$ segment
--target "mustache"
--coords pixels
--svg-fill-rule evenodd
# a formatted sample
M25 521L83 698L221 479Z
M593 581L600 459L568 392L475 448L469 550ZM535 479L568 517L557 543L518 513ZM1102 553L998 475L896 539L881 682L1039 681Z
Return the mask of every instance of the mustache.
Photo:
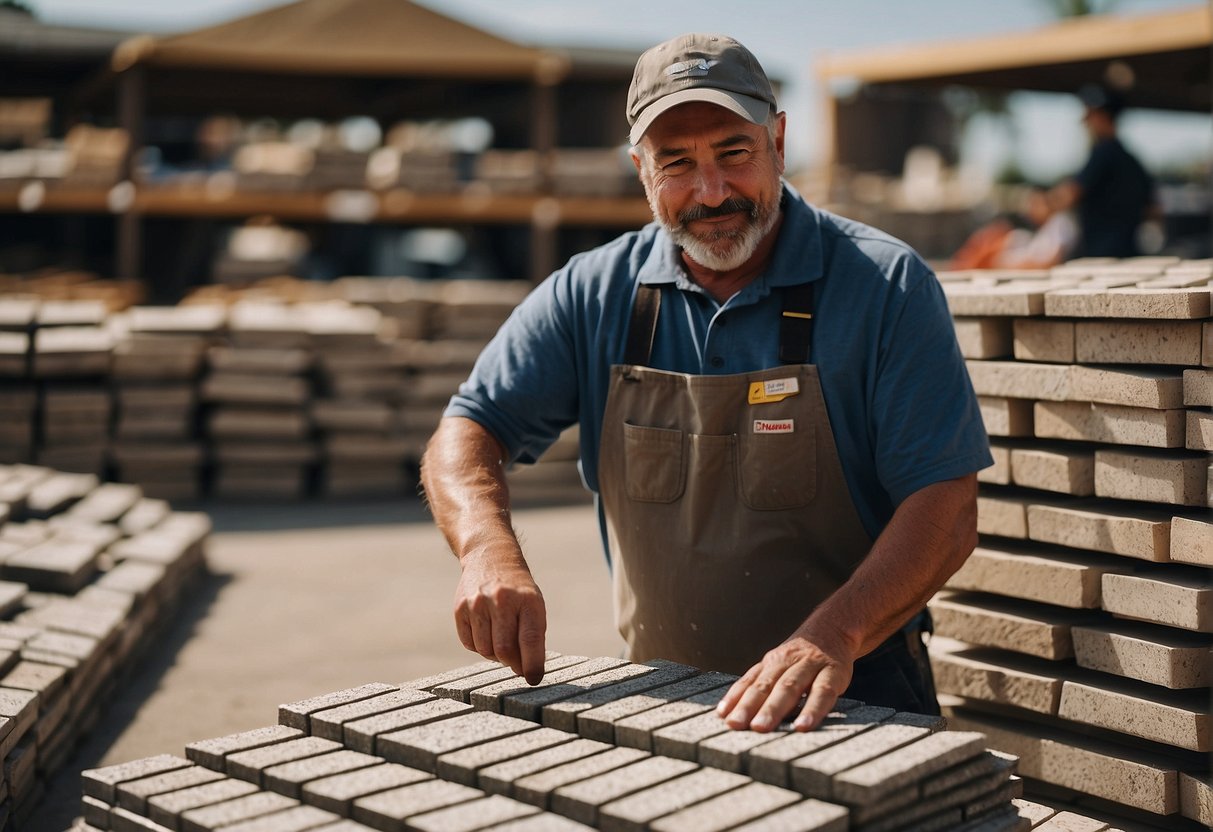
M713 218L736 213L745 213L752 219L757 219L757 204L752 200L734 197L726 200L717 206L709 206L698 204L686 209L678 214L678 221L684 225L693 221Z

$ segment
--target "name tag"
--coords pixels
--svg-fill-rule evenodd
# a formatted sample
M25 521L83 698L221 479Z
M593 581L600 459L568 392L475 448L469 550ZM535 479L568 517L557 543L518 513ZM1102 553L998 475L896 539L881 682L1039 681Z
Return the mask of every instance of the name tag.
M748 401L750 405L765 403L777 402L798 394L799 390L798 380L795 376L761 382L751 382L748 393Z
M784 434L794 432L794 420L790 419L783 420L755 420L753 423L753 432L756 434Z

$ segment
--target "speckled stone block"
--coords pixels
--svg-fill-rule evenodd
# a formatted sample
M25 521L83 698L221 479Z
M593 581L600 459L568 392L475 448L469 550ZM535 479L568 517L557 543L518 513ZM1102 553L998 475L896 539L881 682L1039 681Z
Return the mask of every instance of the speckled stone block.
M148 798L161 794L180 790L224 779L222 773L200 766L190 766L146 777L119 783L115 787L117 806L139 813L146 813Z
M1075 327L1073 322L1042 320L1021 318L1013 320L1013 352L1015 359L1022 361L1073 364L1075 360Z
M597 825L599 807L630 794L656 785L688 773L696 768L696 764L683 760L676 760L655 756L555 789L550 798L551 810L587 825Z
M1044 714L1055 714L1061 697L1063 680L1058 669L1045 662L1010 653L979 648L967 648L964 643L942 638L933 638L930 647L930 658L938 692L975 700L1013 706Z
M543 705L542 721L545 726L571 732L577 732L577 715L596 707L676 682L696 675L700 672L695 668L660 659L628 667L649 668L648 672L625 681L576 692L573 696ZM620 671L608 671L604 676ZM587 677L587 681L596 677Z
M189 760L212 769L223 771L225 767L224 758L230 754L254 749L303 737L303 732L297 729L279 725L274 725L217 738L193 742L186 746L186 755Z
M894 716L893 709L865 705L842 713L832 713L812 732L793 732L773 742L760 745L748 752L746 767L749 775L757 780L781 787L787 787L790 782L790 762L834 745L871 729Z
M372 683L358 687L326 694L312 698L279 706L279 723L308 732L310 731L309 716L315 712L366 699L396 690L396 686L382 683Z
M848 813L845 807L812 799L808 799L801 802L777 811L737 827L729 832L845 832L848 827Z
M507 667L498 667L481 673L452 680L429 687L430 691L441 697L470 703L472 691L508 680L525 688L526 682ZM588 659L584 656L569 656L554 654L545 661L544 669L545 677L564 668L582 663Z
M1019 486L1079 496L1091 496L1094 492L1094 453L1090 448L1058 446L1047 448L1017 448L1009 450L1010 480Z
M1184 817L1201 822L1213 829L1213 787L1207 777L1203 780L1186 773L1179 773L1179 784L1181 813Z
M482 661L476 663L436 674L408 681L399 686L404 689L430 690L435 687L451 681L472 676L495 669L504 669L503 665L494 661Z
M1098 502L1079 507L1052 506L1038 502L1027 508L1028 536L1035 541L1159 562L1170 560L1172 519L1169 511L1127 508L1119 504Z
M1110 288L1086 288L1060 289L1049 292L1045 297L1045 315L1052 317L1112 318L1143 319L1196 319L1209 317L1210 294L1208 289L1158 289L1127 287Z
M147 801L147 814L155 822L173 829L181 829L178 820L180 815L187 811L250 795L258 792L256 785L243 781L226 778L215 782L149 797Z
M546 809L552 792L564 786L576 783L631 764L650 757L646 752L631 748L612 748L601 753L550 768L521 778L515 781L512 795L517 799Z
M349 748L365 753L376 753L376 743L379 736L407 728L441 720L457 715L472 712L471 706L454 700L437 699L355 720L345 723L343 729L343 742Z
M1213 407L1213 370L1195 369L1184 369L1183 374L1183 405L1189 407Z
M483 792L463 785L437 780L427 780L354 800L352 819L381 830L404 829L400 821L407 818L483 798Z
M223 827L227 832L303 832L337 822L342 819L336 815L311 806L298 806L289 809L240 822Z
M1097 450L1095 457L1095 488L1097 496L1178 505L1203 506L1206 502L1208 464L1206 455L1182 451L1150 451L1144 449L1135 451Z
M1003 437L1030 437L1034 435L1033 404L1032 400L985 396L978 396L978 402L981 416L988 435Z
M731 792L751 782L741 775L712 769L699 769L600 806L598 813L598 826L605 832L645 832L652 821L727 792Z
M1020 798L1016 798L1011 801L1018 815L1028 821L1033 828L1037 826L1055 815L1056 810L1048 806Z
M947 582L948 589L982 591L1075 609L1098 608L1100 604L1100 580L1103 575L1121 567L1100 556L1075 553L1050 553L1046 556L1031 549L996 549L977 547L965 563Z
M657 832L722 832L800 802L803 798L795 792L761 783L749 782L739 788L706 799L652 821L649 827Z
M1170 529L1170 542L1169 553L1171 561L1208 567L1213 565L1213 522L1198 519L1175 517L1172 521Z
M1143 322L1101 321L1082 321L1075 325L1076 361L1083 364L1140 364L1198 366L1201 362L1201 323L1194 321Z
M346 749L342 749L290 762L264 769L263 780L266 789L300 799L302 786L308 782L329 776L371 767L382 763L381 758Z
M1003 361L977 361L967 360L966 364L975 392L980 396L1003 397L1040 400L1065 401L1070 397L1069 386L1070 367L1066 365Z
M538 751L576 740L578 735L547 728L538 729L476 745L443 755L437 759L436 770L438 777L472 786L477 785L477 774L479 770Z
M1045 822L1037 828L1041 832L1101 832L1109 828L1107 823L1070 812L1060 812L1053 815Z
M109 829L110 815L110 805L93 797L83 796L81 802L81 819L88 825L96 829L105 830Z
M496 825L491 828L491 832L589 832L592 828L560 816L548 813L544 813Z
M877 758L841 773L834 778L832 790L835 797L847 803L855 805L876 801L898 789L922 780L949 767L982 753L985 747L985 737L980 733L957 731L947 731L929 735L900 749L898 753Z
M1110 405L1164 410L1184 407L1184 377L1180 370L1161 370L1129 369L1083 366L1073 366L1071 370L1071 397L1074 401L1102 403Z
M615 744L622 746L638 748L648 751L653 751L653 734L664 727L710 711L716 706L728 689L728 686L721 686L675 702L670 702L615 722Z
M182 812L179 819L177 828L182 832L209 832L222 826L227 826L247 820L298 806L299 802L284 796L268 792L256 792L247 795Z
M1186 416L1186 430L1185 447L1190 450L1202 450L1209 451L1213 450L1213 413L1208 413L1193 411L1187 411Z
M977 475L979 482L996 485L1007 485L1011 483L1011 450L1008 446L999 445L995 439L990 446L991 455L994 461L993 465L979 471Z
M953 323L962 355L968 359L992 359L1009 357L1013 354L1012 333L1012 321L1004 317L980 317L978 318L954 318Z
M1044 288L1031 288L1023 286L1004 286L994 287L961 283L943 283L949 312L955 317L1014 316L1029 316L1042 315L1044 310Z
M128 810L120 808L113 808L110 812L106 828L116 832L165 832L165 827L159 825L142 816Z
M83 771L81 775L83 794L106 802L112 805L117 805L116 787L122 783L191 767L191 762L175 755L164 754L111 766Z
M1201 365L1205 367L1213 367L1213 322L1207 322L1203 324L1202 333L1202 346Z
M502 713L539 722L545 722L543 712L546 707L570 699L582 700L583 709L589 709L581 696L589 692L630 680L638 680L655 672L655 667L643 664L623 663L612 668L552 684L542 684L538 687L505 696L502 701ZM566 726L559 729L575 733L575 717L566 719ZM571 717L576 711L568 712Z
M538 726L528 721L489 712L472 712L443 720L381 735L376 742L377 753L390 761L433 772L439 756L476 744L536 730Z
M1145 574L1124 575L1106 574L1103 579L1103 609L1116 615L1201 632L1213 632L1213 585L1207 573L1195 570L1180 572L1177 566L1168 571Z
M434 775L394 763L380 763L379 765L322 778L304 784L301 791L301 798L304 802L344 816L351 815L353 802L361 797L431 779Z
M586 658L569 666L546 673L544 679L536 686L529 685L523 677L515 677L476 689L470 692L469 701L477 709L502 712L503 700L507 697L529 692L545 690L557 685L606 670L617 668L627 664L624 660L605 657L591 659ZM530 718L527 713L511 714L524 718Z
M654 732L652 736L653 753L680 759L696 761L700 743L712 737L732 732L727 723L712 710L694 717L669 725Z
M514 781L554 768L605 752L613 748L610 744L579 738L572 741L489 766L478 772L477 785L489 793L512 795Z
M800 793L809 796L829 800L832 795L831 783L834 777L841 772L890 753L924 737L929 733L928 729L898 723L895 717L888 722L876 726L855 736L791 761L790 768L790 784Z
M1063 718L1150 740L1174 747L1203 752L1211 750L1209 704L1208 693L1192 691L1162 691L1144 684L1110 679L1100 681L1098 685L1066 681L1062 692L1058 714Z
M343 740L343 732L345 724L371 716L434 700L435 695L426 691L407 689L401 689L358 701L314 712L309 717L311 733L317 736L338 741Z
M1206 637L1180 630L1124 621L1090 626L1075 626L1072 631L1076 662L1082 667L1139 680L1171 689L1201 688L1213 685L1213 652Z
M282 764L339 750L341 745L335 742L316 737L302 737L296 739L259 748L229 754L225 759L226 773L231 776L259 784L263 783L263 773L266 769Z
M1158 448L1184 448L1185 428L1185 411L1181 409L1159 410L1082 402L1069 401L1065 402L1036 402L1034 408L1035 434L1037 438L1081 441Z
M498 795L493 795L409 818L408 828L417 832L473 832L489 828L496 829L496 824L536 815L540 811L535 807Z
M993 535L1018 539L1026 539L1028 534L1027 509L1038 499L1030 497L998 493L994 494L979 494L977 501L977 529L980 534Z
M611 743L615 742L615 727L616 723L646 711L731 684L737 677L726 674L712 672L702 674L652 690L607 703L578 714L577 721L578 732L586 738Z

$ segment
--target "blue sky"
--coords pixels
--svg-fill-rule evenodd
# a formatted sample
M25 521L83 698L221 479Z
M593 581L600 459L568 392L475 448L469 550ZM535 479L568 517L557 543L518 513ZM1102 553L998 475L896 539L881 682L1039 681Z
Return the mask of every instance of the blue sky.
M547 45L590 45L640 49L686 31L714 31L730 33L751 48L773 75L785 80L782 105L789 113L789 157L794 166L819 158L823 143L817 126L821 98L813 74L814 62L830 51L932 41L1034 28L1053 20L1047 0L929 0L751 0L743 5L734 0L698 0L680 3L656 3L651 0L421 0L425 5L520 42ZM281 4L280 0L27 0L47 22L166 32L194 28ZM1080 107L1067 96L1027 96L1013 102L1017 131L1028 139L1016 142L1022 166L1042 178L1054 178L1082 162L1086 140L1078 122ZM1154 166L1210 156L1212 138L1209 119L1128 113L1124 126L1126 137ZM970 143L970 156L988 166L997 166L1011 149L1004 127L978 125ZM1195 5L1191 0L1121 0L1113 6L1116 14L1136 14ZM1033 141L1036 135L1048 135L1049 141Z

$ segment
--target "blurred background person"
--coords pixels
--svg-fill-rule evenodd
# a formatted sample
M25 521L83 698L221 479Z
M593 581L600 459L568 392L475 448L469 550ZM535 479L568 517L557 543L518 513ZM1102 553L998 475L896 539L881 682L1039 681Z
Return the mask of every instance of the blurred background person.
M1062 262L1072 255L1079 242L1079 227L1072 213L1063 208L1059 191L1053 191L1035 184L1027 192L1023 202L1022 214L1002 216L975 231L953 257L948 266L953 269L1010 268L1032 269L1047 268Z

